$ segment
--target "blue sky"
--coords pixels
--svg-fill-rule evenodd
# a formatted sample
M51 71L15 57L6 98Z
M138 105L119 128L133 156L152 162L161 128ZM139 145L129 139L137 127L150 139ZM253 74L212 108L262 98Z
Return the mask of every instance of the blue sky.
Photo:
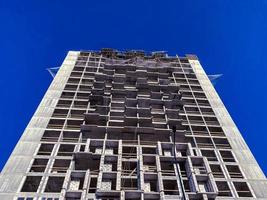
M103 1L66 1L6 1L0 0L0 53L1 65L0 136L0 168L2 168L49 85L52 79L45 69L49 67L55 67L61 64L68 50L92 49L96 50L106 46L123 50L128 49L165 50L172 54L181 54L196 53L208 74L221 73L225 74L215 86L218 92L264 172L267 173L267 160L266 151L267 137L265 125L267 109L266 105L267 99L266 67L267 51L267 1L235 0L210 0L202 1L196 0L176 1L166 0L162 1L152 0L115 1L111 0Z

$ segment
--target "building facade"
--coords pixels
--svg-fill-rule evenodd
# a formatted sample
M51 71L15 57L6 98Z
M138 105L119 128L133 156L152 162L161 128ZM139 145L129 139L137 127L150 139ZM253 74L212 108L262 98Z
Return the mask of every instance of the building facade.
M169 56L164 52L145 53L141 51L133 51L121 52L110 49L103 49L99 52L91 51L70 51L64 61L31 120L0 175L0 200L89 200L98 199L145 200L184 199L188 200L241 199L267 199L267 182L265 177L200 64L196 56L188 55L184 57L176 56Z

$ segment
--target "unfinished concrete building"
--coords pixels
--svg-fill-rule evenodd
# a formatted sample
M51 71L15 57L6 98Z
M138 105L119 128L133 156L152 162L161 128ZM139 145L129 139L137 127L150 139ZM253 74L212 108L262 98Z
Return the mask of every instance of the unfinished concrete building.
M91 51L70 51L58 72L3 170L0 177L0 200L7 200L112 200L158 200L177 199L190 200L239 199L267 199L267 183L265 177L202 68L196 56L188 55L184 57L176 56L169 56L164 52L146 53L142 51L133 51L121 52L110 49L103 49L99 52Z

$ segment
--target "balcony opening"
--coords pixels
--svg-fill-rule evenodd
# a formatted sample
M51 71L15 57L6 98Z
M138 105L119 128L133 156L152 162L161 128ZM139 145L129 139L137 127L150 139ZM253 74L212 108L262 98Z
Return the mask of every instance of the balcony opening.
M196 157L194 158L192 157L191 159L193 167L194 172L198 175L203 174L207 174L207 171L204 163L203 158Z
M111 155L118 154L118 142L112 141L108 141L106 142L105 153L107 155Z
M213 138L213 140L215 144L216 147L220 149L231 149L231 147L227 139L225 138Z
M88 193L95 193L96 192L97 184L97 177L91 177L90 180Z
M165 146L163 143L162 145L162 151L164 156L173 156L173 151L171 146Z
M97 140L91 140L90 143L89 148L89 152L97 154L101 154L103 150L103 141Z
M44 172L46 168L47 162L48 164L48 159L35 159L31 167L30 172Z
M86 85L92 85L93 84L93 80L91 79L84 79L83 77L81 84Z
M90 92L92 88L92 87L91 83L90 85L80 85L79 90L77 91L86 92Z
M57 104L57 107L65 108L69 108L71 106L72 102L71 100L59 100Z
M99 130L97 131L93 129L94 130L82 130L82 142L87 142L85 141L89 138L92 139L103 139L105 138L105 134L104 130L102 133L102 130Z
M195 138L196 140L197 146L200 148L214 148L214 146L211 139L209 138L205 138L197 137Z
M137 162L123 161L122 162L122 172L121 172L123 176L136 176L137 174Z
M193 96L192 92L183 91L182 93L182 97L186 97L193 98ZM199 114L199 110L196 108L191 110L193 111L192 112L192 113L196 113ZM189 113L190 113L190 111L191 109L186 109L186 112Z
M137 151L135 146L123 146L122 149L122 157L125 158L129 158L127 159L132 158L136 158L137 154Z
M183 182L184 188L186 193L187 192L191 192L189 181L186 179L184 179Z
M51 155L51 154L53 150L54 144L41 144L41 145L37 154L38 155Z
M77 77L78 78L82 76L82 73L80 72L72 72L70 75L70 77L74 77L72 78Z
M78 142L80 134L80 132L70 131L63 131L63 136L62 141L65 142Z
M84 119L84 112L85 114L86 110L76 110L72 109L70 112L70 117L69 115L70 118L79 119Z
M204 99L197 99L197 102L199 106L210 106L209 101L208 100L204 100ZM201 89L201 90L203 90ZM200 87L201 88L201 87ZM192 89L193 89L193 88Z
M203 118L200 116L190 116L189 114L188 119L190 123L190 124L203 125L204 123Z
M191 90L190 89L188 84L181 84L180 86L180 90L185 91ZM176 72L176 74L177 74L177 73Z
M71 191L76 191L81 190L83 189L84 181L84 174L82 173L73 173L71 176L68 188Z
M154 134L140 134L140 140L141 144L146 145L146 144L150 145L155 144L159 141L164 142L168 142L170 141L169 134L156 134L158 135Z
M68 114L68 109L55 109L52 115L52 117L57 118L66 118Z
M186 145L176 144L176 151L177 157L187 157L185 156L190 155L190 153L188 149L188 146Z
M77 85L68 84L67 83L64 89L64 90L71 91L76 91L77 87Z
M138 190L138 183L137 178L122 178L121 181L121 190Z
M239 197L253 197L253 196L246 182L233 182L234 185Z
M28 176L25 181L21 190L21 192L37 192L40 182L42 177L40 176Z
M88 105L88 101L74 101L73 107L76 108L85 108L86 109Z
M200 109L203 115L215 115L212 109L213 108L200 107Z
M61 192L62 186L63 186L64 178L65 177L53 177L55 176L51 177L53 176L49 177L45 188L45 192L50 193L57 193Z
M225 135L222 128L220 127L208 126L209 131L212 136L225 136Z
M185 110L187 114L200 114L200 112L198 108L199 107L184 107ZM185 95L188 93L183 92L182 95L184 97L189 95ZM191 91L190 94L192 94Z
M156 115L164 114L164 112L163 105L157 104L153 104L155 105L151 105L151 112L153 115L158 114Z
M201 152L202 156L206 157L208 161L218 161L216 154L215 154L214 150L206 150L202 149Z
M234 156L233 155L231 151L225 151L221 150L220 153L222 158L224 162L235 162Z
M157 154L156 147L142 147L142 154Z
M226 167L231 178L243 178L243 176L238 166L236 165L226 165Z
M159 191L158 182L157 176L156 176L149 174L145 174L144 177L144 192L157 192Z
M155 173L157 172L156 161L155 157L153 156L143 156L143 168L144 172L150 172Z
M58 141L59 137L61 132L59 131L49 130L45 130L45 131L41 139L41 141L56 142Z
M161 167L162 176L175 176L175 173L173 163L172 161L162 161L161 159L160 163Z
M225 178L225 177L220 165L214 164L210 164L210 166L212 173L215 179L216 178Z
M186 163L184 162L179 162L180 171L181 175L183 178L187 178L186 167Z
M167 157L168 155L168 157L173 156L173 144L172 144L168 142L169 143L161 143L162 153L163 155ZM177 148L176 149L177 151Z
M75 148L75 145L67 144L61 144L58 151L57 156L72 156Z
M80 80L81 79L73 78L69 78L68 81L68 83L73 83L78 84ZM77 70L73 69L73 71L84 71L82 70Z
M196 135L205 135L203 136L207 135L205 136L209 135L209 134L205 126L191 126L193 134Z
M106 156L105 159L103 169L104 173L105 172L117 171L117 157L110 156Z
M54 129L62 129L65 121L64 119L50 119L49 124L48 122L47 128Z
M76 65L75 66L73 69L73 71L75 71L79 72L80 70L80 72L84 71L84 66L81 67ZM67 81L69 82L74 83L79 83L79 79L75 79L71 78ZM79 61L76 62L79 63ZM85 61L84 64L86 63Z
M108 174L103 174L104 177L102 179L101 186L101 190L109 191L114 190L116 190L116 177L111 177L113 178L109 177L106 177L104 176Z
M209 183L209 181L198 181L200 180L197 181L200 192L203 193L209 192L213 192L212 189L212 188Z
M71 119L67 120L67 122L65 126L65 129L67 129L80 130L81 124L83 124L83 120L69 120Z
M179 112L176 110L167 109L166 112L168 118L173 119L179 119Z
M80 145L79 152L85 152L85 146L87 145Z
M204 117L205 121L207 125L217 126L220 125L216 117Z
M64 159L56 159L51 170L51 173L66 173L70 165L71 161L72 160Z
M72 99L74 97L75 93L76 92L69 92L63 91L60 98L65 99Z
M207 98L205 94L206 93L200 92L194 92L195 99L196 98L201 98L206 99ZM198 84L200 83L196 80L194 80L195 85L196 84ZM191 83L193 83L193 80L188 81Z
M218 190L218 196L225 196L232 197L232 195L231 191L227 182L223 181L216 181L216 183Z
M88 170L88 169L90 170L90 174L93 175L98 175L100 166L100 157L96 156L92 156L85 160L83 159L79 159L75 160L75 170Z
M177 182L176 180L163 180L163 184L164 192L165 195L179 195L178 187Z
M89 98L89 93L87 93L77 92L76 97L77 99L82 100L88 100Z
M193 106L197 106L196 101L194 99L186 98L182 97L182 99L185 105Z

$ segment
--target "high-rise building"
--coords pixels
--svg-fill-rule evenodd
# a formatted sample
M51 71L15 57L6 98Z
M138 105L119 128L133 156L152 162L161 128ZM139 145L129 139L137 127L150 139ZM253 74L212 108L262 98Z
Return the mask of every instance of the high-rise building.
M141 51L133 51L121 52L110 49L104 49L98 52L92 51L70 51L55 77L17 145L1 173L0 180L0 200L88 200L97 199L146 200L185 199L189 200L238 199L267 199L267 180L216 92L211 82L201 66L196 56L188 55L184 57L176 56L169 56L164 52L145 53Z

